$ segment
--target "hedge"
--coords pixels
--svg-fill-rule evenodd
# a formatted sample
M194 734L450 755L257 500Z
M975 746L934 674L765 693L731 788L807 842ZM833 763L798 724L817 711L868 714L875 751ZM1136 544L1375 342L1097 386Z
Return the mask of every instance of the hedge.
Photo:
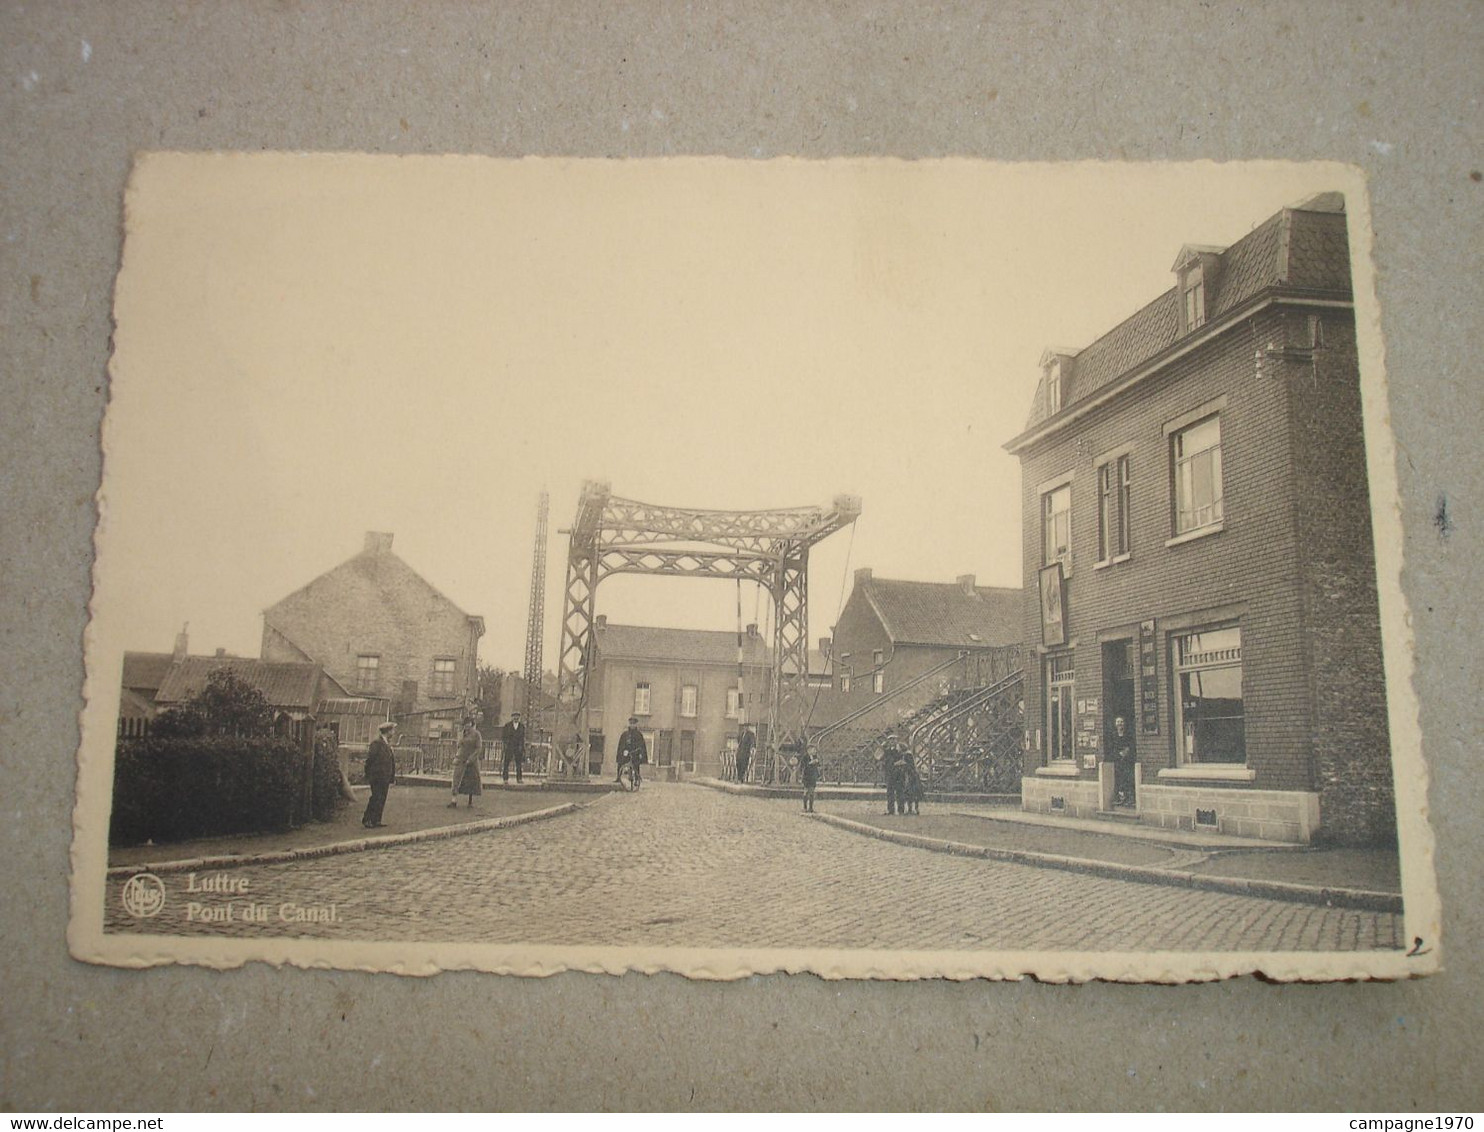
M330 821L346 802L341 793L341 776L337 749L334 744L321 742L315 745L313 771L312 802L312 816L315 821Z
M288 828L294 819L296 790L305 756L299 744L279 737L199 736L148 736L120 741L116 753L110 844L117 845L175 841Z

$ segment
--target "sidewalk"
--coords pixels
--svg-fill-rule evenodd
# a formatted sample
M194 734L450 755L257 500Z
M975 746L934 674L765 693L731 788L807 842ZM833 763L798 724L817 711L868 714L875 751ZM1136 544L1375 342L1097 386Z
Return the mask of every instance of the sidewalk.
M502 824L551 811L565 812L595 800L591 793L547 789L535 784L507 790L489 786L470 808L462 797L458 808L448 808L450 783L445 779L439 789L431 779L424 785L403 785L401 781L390 792L384 815L386 827L369 831L360 824L369 789L356 786L357 801L345 803L332 821L311 823L294 831L238 835L167 844L109 848L108 868L159 868L186 861L195 867L214 867L253 860L284 859L398 843L411 837L448 836L501 826L487 824L493 819Z
M821 789L817 797L818 819L850 831L925 849L1006 860L1046 867L1098 873L1154 883L1176 884L1310 902L1390 910L1400 910L1399 857L1390 849L1313 848L1217 834L1163 829L1131 823L1030 814L1008 805L959 801L923 803L921 816L885 816L884 791L865 788ZM734 794L799 800L799 788L762 788L700 779L700 784Z

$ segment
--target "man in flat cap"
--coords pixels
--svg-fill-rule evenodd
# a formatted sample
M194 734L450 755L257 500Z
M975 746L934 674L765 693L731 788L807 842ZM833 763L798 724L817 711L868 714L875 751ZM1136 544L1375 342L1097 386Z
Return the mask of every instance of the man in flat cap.
M370 743L365 764L365 776L370 788L370 797L363 815L362 825L368 828L381 828L385 824L382 820L383 812L390 786L395 778L396 770L395 759L390 744L390 737L396 726L391 720L380 724L377 737Z
M518 784L523 781L523 766L525 753L526 730L519 711L515 711L502 729L501 735L503 751L502 770L502 781L508 784L511 764L513 760Z

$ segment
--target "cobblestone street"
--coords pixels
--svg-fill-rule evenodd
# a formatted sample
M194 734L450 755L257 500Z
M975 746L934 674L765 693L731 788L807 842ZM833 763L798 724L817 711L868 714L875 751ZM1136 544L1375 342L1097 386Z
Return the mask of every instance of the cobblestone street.
M346 939L668 947L1177 951L1392 949L1401 942L1400 916L1123 881L1011 863L961 858L861 837L806 818L793 803L735 796L697 786L655 783L636 794L613 794L576 813L520 827L378 850L197 874L197 885L217 877L248 884L246 892L187 892L190 873L165 874L166 907L156 918L134 919L121 906L122 877L107 884L107 931L158 934L267 935ZM332 906L333 922L307 922L290 918ZM243 918L248 902L261 908L262 922ZM221 913L231 903L231 920L202 920L202 914Z

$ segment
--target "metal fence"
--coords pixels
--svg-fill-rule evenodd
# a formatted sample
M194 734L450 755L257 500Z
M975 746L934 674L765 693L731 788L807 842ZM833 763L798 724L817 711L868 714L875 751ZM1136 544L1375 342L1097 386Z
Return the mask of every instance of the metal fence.
M459 742L454 738L442 739L431 739L396 745L393 749L398 775L452 776L458 757ZM549 762L550 744L543 738L526 741L522 775L545 776ZM504 755L503 742L497 739L483 742L480 758L481 774L497 774L502 771Z

